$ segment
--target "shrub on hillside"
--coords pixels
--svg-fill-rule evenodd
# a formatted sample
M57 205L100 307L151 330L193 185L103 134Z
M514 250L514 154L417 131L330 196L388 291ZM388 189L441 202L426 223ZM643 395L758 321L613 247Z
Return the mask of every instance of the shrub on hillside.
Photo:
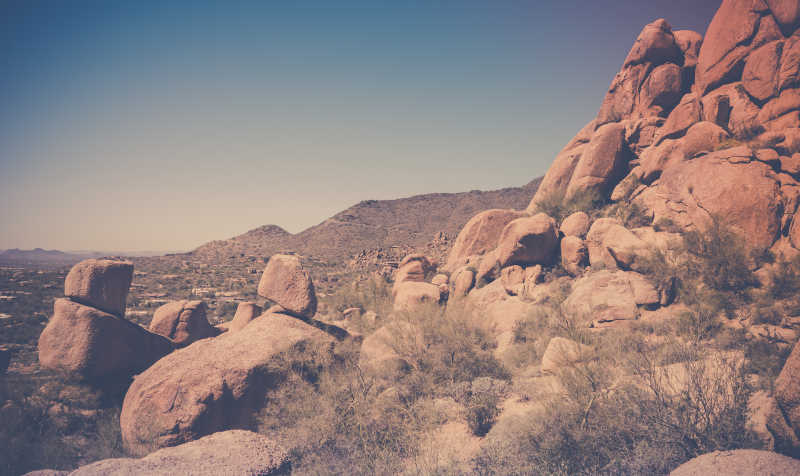
M599 192L587 190L578 192L567 198L562 191L556 191L539 199L536 203L536 211L545 213L556 220L559 224L565 218L571 214L580 211L588 213L599 208L605 200Z

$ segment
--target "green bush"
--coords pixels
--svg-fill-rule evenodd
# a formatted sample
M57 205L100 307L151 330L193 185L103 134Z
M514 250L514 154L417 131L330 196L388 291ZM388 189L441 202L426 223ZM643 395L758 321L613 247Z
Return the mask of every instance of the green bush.
M740 235L724 224L722 219L718 217L713 217L710 225L704 233L693 231L686 234L684 238L687 246L687 250L691 258L690 263L693 267L693 272L699 277L700 281L714 290L740 292L757 285L757 281L749 265L750 261L748 251L744 242Z
M556 191L546 196L539 199L536 203L536 211L545 213L556 220L559 224L565 218L571 214L580 211L588 213L600 207L605 202L604 198L598 191L588 190L578 192L567 198L563 191Z

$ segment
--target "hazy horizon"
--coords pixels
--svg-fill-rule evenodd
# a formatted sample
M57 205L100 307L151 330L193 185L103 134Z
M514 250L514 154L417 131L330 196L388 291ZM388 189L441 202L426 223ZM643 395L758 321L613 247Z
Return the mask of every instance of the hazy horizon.
M12 1L0 5L0 56L8 71L0 79L0 184L5 205L1 213L0 249L121 250L189 250L214 239L225 239L265 224L275 224L295 234L362 200L399 198L424 193L496 189L524 184L544 173L560 148L596 114L606 90L643 25L663 16L676 28L704 32L720 1L517 1L465 2L394 2L380 8L372 2L298 2L288 5L259 2L138 2L125 6L104 2Z

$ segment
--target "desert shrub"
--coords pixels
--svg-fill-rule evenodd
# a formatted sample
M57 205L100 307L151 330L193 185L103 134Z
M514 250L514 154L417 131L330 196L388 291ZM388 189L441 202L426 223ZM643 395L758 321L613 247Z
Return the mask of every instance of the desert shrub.
M634 228L648 226L652 225L652 216L645 207L638 203L625 200L620 200L610 205L603 210L603 215L606 217L616 218L627 228Z
M359 308L362 312L371 310L380 315L387 315L391 311L392 305L391 284L384 278L375 276L366 280L354 282L350 285L346 285L341 287L332 295L325 298L325 302L333 312L341 312L349 308Z
M571 214L580 211L588 213L600 207L605 201L604 197L598 192L593 190L584 190L578 192L567 198L563 191L555 191L537 201L536 206L536 211L545 213L556 220L559 224L565 218Z
M711 224L705 232L691 231L684 236L693 270L703 283L713 289L720 291L743 291L756 285L757 281L749 265L748 252L741 236L724 224L722 219L718 217L712 217Z
M800 256L789 260L782 259L776 262L769 274L769 283L766 290L771 298L775 299L780 299L795 298L800 290Z

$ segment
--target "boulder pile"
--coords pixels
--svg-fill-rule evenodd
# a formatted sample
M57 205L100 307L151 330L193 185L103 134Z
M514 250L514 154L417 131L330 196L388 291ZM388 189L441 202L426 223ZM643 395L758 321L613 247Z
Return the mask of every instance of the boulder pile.
M43 368L65 371L87 380L95 380L107 377L128 377L145 369L173 350L173 345L168 339L150 332L138 325L123 318L125 302L133 274L133 265L128 262L105 260L86 260L74 266L66 278L65 285L66 298L56 299L54 306L54 313L40 336L38 344L40 362Z

